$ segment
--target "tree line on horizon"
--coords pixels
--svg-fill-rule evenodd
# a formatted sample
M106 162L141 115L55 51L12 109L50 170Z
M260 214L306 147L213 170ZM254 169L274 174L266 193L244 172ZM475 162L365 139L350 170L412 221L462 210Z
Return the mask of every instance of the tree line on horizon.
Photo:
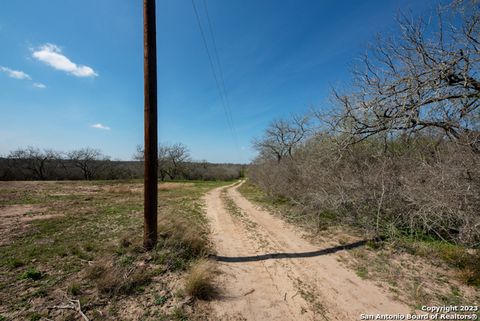
M0 180L84 180L135 179L143 178L143 156L142 147L138 145L132 161L112 160L99 149L87 147L65 152L28 146L11 151L5 156L0 158ZM191 159L189 150L185 145L179 143L175 144L160 144L158 156L159 176L160 181L184 179L189 180L229 180L236 179L242 176L246 165L236 164L216 164L203 161L198 162Z

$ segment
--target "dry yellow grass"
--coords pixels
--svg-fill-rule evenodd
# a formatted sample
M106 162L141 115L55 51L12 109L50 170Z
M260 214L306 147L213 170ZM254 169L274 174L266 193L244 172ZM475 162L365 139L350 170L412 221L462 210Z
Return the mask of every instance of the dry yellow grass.
M213 298L217 293L216 287L213 282L215 271L215 267L213 263L207 260L203 259L193 264L190 270L186 280L185 288L186 294L192 297L203 300L208 300Z
M198 224L195 224L190 220L186 218L170 216L171 217L160 217L158 227L159 234L163 239L166 245L179 251L179 255L184 256L187 258L191 258L201 256L207 253L209 244L207 239L203 232L199 228Z
M87 272L87 278L94 280L99 292L110 296L114 295L129 294L133 293L137 288L150 282L151 278L151 273L148 272L144 266L134 266L126 267L113 265L112 262L100 261L91 267Z

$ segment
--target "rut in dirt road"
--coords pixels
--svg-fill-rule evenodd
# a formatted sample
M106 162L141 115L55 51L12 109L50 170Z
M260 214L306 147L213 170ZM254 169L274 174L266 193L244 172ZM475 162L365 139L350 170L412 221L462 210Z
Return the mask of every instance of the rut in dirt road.
M253 205L237 191L239 184L211 190L206 196L207 216L211 224L213 239L217 253L217 259L220 272L219 281L222 294L219 299L212 302L212 307L218 320L278 320L282 321L301 320L358 320L361 314L387 313L391 314L412 312L408 307L389 298L387 293L368 281L360 279L355 273L342 266L336 259L335 253L345 247L330 248L326 245L323 249L313 245L299 236L292 226ZM350 245L353 247L363 245L359 243Z

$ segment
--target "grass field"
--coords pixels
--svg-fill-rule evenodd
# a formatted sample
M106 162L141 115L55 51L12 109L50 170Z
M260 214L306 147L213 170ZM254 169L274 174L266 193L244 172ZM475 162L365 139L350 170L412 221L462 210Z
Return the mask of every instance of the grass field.
M80 320L80 311L95 320L181 320L194 319L203 312L195 311L191 298L184 293L184 280L190 268L210 251L207 223L202 213L202 195L210 189L228 183L222 182L180 182L159 184L159 243L153 251L147 253L142 250L143 216L143 186L140 181L105 181L83 182L0 182L0 320Z

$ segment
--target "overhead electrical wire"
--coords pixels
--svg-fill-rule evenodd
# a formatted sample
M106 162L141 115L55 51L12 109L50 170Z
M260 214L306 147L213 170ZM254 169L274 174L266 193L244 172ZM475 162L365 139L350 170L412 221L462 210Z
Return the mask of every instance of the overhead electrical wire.
M194 0L191 0L192 5L203 42L206 50L210 66L216 85L218 91L221 99L222 106L224 111L228 126L230 130L236 146L237 154L239 151L239 147L233 118L224 80L222 67L221 66L211 21L210 17L208 13L208 8L205 0L204 1L204 5L208 22L208 26L214 50L214 55L218 70L218 76L214 61L212 58L212 55L209 48L207 38L203 27L201 21L196 5Z
M231 130L233 136L233 120L231 116L231 112L229 110L229 106L227 103L226 92L223 87L221 82L220 84L219 78L224 79L221 76L221 71L219 70L219 74L218 76L213 59L208 44L204 29L202 25L200 17L196 6L194 0L191 0L192 5L195 15L197 22L202 38L207 54L212 72L221 100L227 120L227 123ZM216 59L218 63L219 59L217 54ZM214 33L211 33L212 38Z
M216 60L219 72L222 88L223 90L229 116L233 126L234 132L236 128L234 125L233 117L231 112L231 108L229 100L227 93L224 77L223 69L220 61L216 43L212 25L207 4L207 0L203 0L203 2L207 19L208 23L209 30L214 50L214 56Z

